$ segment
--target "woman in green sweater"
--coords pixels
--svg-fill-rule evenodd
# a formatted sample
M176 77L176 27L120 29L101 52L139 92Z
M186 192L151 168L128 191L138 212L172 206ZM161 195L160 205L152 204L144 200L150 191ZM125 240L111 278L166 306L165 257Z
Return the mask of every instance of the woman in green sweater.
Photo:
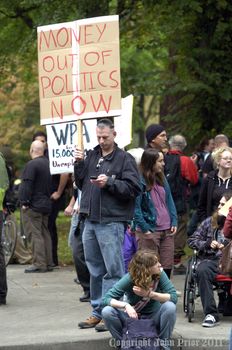
M129 272L125 275L108 291L103 299L103 305L102 316L109 331L119 344L122 339L122 333L126 318L138 318L138 314L134 306L140 301L149 299L148 303L141 309L140 314L149 318L153 318L158 332L162 347L165 349L170 349L170 339L176 320L176 310L177 296L175 288L163 270L154 252L149 250L139 250L133 257L129 266ZM127 297L127 302L121 300L125 293ZM155 290L152 289L156 286Z

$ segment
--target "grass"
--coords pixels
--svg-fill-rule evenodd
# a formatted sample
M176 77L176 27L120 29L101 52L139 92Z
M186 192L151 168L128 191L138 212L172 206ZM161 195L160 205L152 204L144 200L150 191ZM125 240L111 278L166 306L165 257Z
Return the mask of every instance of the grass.
M59 264L64 265L69 265L73 264L72 254L71 249L68 245L68 237L70 228L71 218L64 215L63 212L59 212L59 214L56 221L58 236L58 254Z

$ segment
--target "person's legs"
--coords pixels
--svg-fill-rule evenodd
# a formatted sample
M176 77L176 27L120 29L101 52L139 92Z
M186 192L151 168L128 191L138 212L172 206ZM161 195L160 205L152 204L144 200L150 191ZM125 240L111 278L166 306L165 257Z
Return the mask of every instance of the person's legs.
M79 224L74 233L72 241L72 247L74 263L78 278L82 287L84 291L89 293L90 291L90 276L85 259L84 252L83 243L82 239L84 227L84 220L81 220Z
M110 306L107 306L103 308L102 313L102 317L107 327L113 338L117 340L122 340L123 327L125 320L125 319L129 317L126 313Z
M2 232L3 218L2 211L0 211L0 305L6 303L7 289L7 284L6 271L5 260L2 243L1 242L2 236Z
M168 301L164 303L163 303L158 311L156 311L152 317L154 320L156 325L160 340L162 348L168 350L170 349L170 340L174 327L176 320L176 306L173 302L169 301Z
M160 232L160 262L165 271L169 278L170 278L174 262L174 237L171 233L170 231L164 231Z
M32 262L34 266L41 269L45 269L47 268L47 264L45 252L44 240L41 233L42 231L42 214L34 211L30 209L28 209L22 212L22 218L25 232L26 236L31 236L32 248Z
M86 219L83 234L83 241L84 251L86 262L90 275L90 292L91 304L93 308L92 315L101 320L101 309L100 307L102 295L102 284L103 276L107 273L104 262L98 242L96 237L95 226L98 224L94 224L87 220Z
M47 266L53 267L52 252L52 244L49 230L48 229L48 215L44 214L42 216L42 238L43 238L45 254Z
M181 215L178 215L178 226L177 231L174 236L174 256L175 264L177 264L181 262L181 256L185 255L184 250L186 244L187 238L187 229L188 215L189 214L185 213Z
M204 313L205 315L209 314L214 316L217 321L218 319L218 313L216 303L214 297L213 286L213 282L217 273L218 267L218 262L216 261L205 260L200 263L197 268L197 280L199 289L199 293L200 295Z
M53 261L56 266L58 265L58 238L57 231L56 220L62 204L63 200L63 196L60 197L60 198L56 200L52 200L52 205L51 212L48 219L48 229L50 233L52 245L52 255Z
M103 277L102 284L102 296L104 296L109 289L125 274L124 267L123 251L122 251L124 236L124 224L119 222L115 222L107 224L97 224L95 229L96 235L103 259L106 271Z

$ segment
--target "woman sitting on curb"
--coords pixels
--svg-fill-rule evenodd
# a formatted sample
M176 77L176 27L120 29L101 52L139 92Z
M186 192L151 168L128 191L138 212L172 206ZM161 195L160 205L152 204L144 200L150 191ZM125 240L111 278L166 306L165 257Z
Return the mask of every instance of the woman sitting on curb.
M102 316L108 329L119 345L122 339L123 329L126 318L138 318L138 315L134 307L137 303L145 298L149 298L149 301L146 305L140 312L140 314L153 319L157 329L160 340L164 349L170 349L170 339L176 320L176 310L177 296L175 288L163 270L154 252L149 250L140 250L135 253L129 265L129 272L124 276L108 291L103 299L103 305L105 306L102 311ZM124 294L126 294L128 302L120 301ZM157 284L157 288L154 292L152 288L153 284Z

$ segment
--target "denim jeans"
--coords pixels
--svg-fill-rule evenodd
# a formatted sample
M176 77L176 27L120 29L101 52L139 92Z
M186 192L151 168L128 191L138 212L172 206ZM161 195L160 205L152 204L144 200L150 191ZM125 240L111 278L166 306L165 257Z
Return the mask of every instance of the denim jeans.
M102 318L101 313L102 308L101 303L102 298L105 294L124 274L124 264L122 248L124 237L124 224L120 222L115 222L104 224L92 222L86 219L83 235L83 241L85 257L87 266L90 273L90 290L91 304L93 308L92 315L100 319Z
M7 286L6 271L5 260L3 248L1 241L2 237L2 232L3 220L2 211L0 211L0 302L5 302L7 293Z
M73 213L71 220L70 229L68 239L68 246L72 248L73 250L73 244L75 231L77 227L78 223L78 213L74 212L76 213Z
M150 318L153 318L159 335L163 349L168 350L171 348L169 342L173 331L176 320L176 305L172 302L168 301L160 305L160 309L153 314L146 315ZM102 311L102 316L108 329L113 337L117 340L122 340L122 335L123 328L125 321L125 319L129 317L126 312L122 311L110 306L105 306Z

